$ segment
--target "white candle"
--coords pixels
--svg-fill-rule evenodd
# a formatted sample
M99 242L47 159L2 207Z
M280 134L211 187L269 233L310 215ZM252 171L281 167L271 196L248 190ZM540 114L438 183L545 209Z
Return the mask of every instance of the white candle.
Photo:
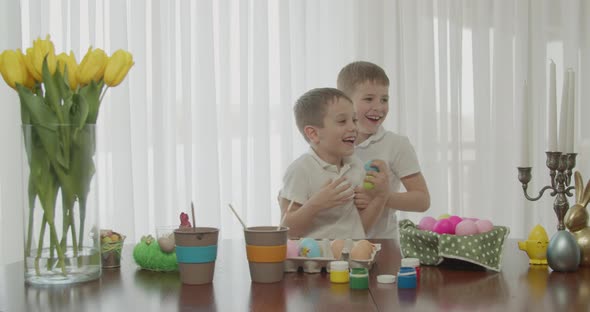
M575 72L569 68L568 73L568 97L567 134L566 153L573 153L574 151L573 145L574 139L574 127L575 97Z
M549 95L548 118L548 147L547 145L548 150L553 152L558 150L557 143L557 114L556 91L556 66L552 59L551 61L550 68Z
M520 167L530 167L529 158L529 115L528 94L528 90L527 83L525 80L524 84L522 96L520 128L521 128L520 135L521 154L520 163Z
M568 102L567 98L568 94L568 84L569 76L566 70L563 77L564 82L563 83L561 105L560 117L559 128L559 147L558 151L564 153L566 152L567 138L567 130Z

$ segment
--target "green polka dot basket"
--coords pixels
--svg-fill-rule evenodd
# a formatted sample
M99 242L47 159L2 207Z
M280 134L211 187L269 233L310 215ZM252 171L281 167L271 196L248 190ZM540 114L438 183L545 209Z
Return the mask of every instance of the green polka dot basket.
M502 226L494 226L494 229L486 233L463 236L444 234L440 234L430 231L419 230L415 224L411 221L406 219L399 222L401 251L403 258L407 257L418 258L423 265L438 265L446 258L461 260L472 263L497 272L501 271L501 266L504 242L510 232L508 227Z

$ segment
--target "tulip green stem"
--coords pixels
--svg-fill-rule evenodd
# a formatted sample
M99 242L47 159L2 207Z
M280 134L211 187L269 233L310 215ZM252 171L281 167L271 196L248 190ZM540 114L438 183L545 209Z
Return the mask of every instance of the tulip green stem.
M74 203L75 201L72 195L65 194L63 187L62 190L62 203L64 211L63 216L62 235L62 239L60 243L62 248L67 248L67 237L68 231L70 231L72 240L73 252L74 256L78 256L77 239L74 218Z
M39 261L42 255L44 238L45 234L46 227L47 221L44 213L41 225L38 246L37 251L37 255L35 259L35 270L37 275L40 275L40 272Z
M29 212L27 230L27 238L25 252L26 257L30 256L32 240L34 220L35 201L36 195L35 193L31 191L34 186L34 185L31 178L29 178L29 194L28 198Z
M64 276L66 276L67 272L65 268L65 259L64 252L61 247L57 242L58 240L57 233L55 225L52 221L48 221L48 222L50 229L50 237L52 238L53 244L56 250L58 258L58 265L60 265L61 271Z
M107 84L107 87L103 89L99 98L98 105L100 105L101 101L102 103L103 98L105 95L107 91L110 88ZM98 109L97 110L98 112Z
M82 238L84 233L84 227L85 221L86 209L87 199L85 195L79 197L79 214L80 224L79 235L80 239L78 243L78 249L82 250L83 246L83 242Z

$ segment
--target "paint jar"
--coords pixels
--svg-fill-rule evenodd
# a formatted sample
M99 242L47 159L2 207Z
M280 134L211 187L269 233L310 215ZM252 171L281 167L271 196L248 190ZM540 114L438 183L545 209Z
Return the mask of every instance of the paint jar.
M366 268L352 268L350 275L350 288L353 289L368 289L369 280L368 269Z
M349 281L349 265L347 261L334 261L330 262L330 281L333 283L348 283Z
M418 284L420 280L420 262L418 258L405 258L401 260L401 267L411 267L415 269L416 273L416 277Z
M416 270L414 268L410 267L401 267L397 277L398 283L398 288L405 288L403 289L412 288L416 288L417 284L416 274Z

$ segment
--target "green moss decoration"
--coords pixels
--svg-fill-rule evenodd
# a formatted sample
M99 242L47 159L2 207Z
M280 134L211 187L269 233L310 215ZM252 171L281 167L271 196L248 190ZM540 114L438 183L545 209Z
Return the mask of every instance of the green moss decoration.
M135 261L142 269L154 271L166 272L178 270L178 266L175 252L169 253L164 253L160 248L157 241L150 235L142 237L140 242L134 247L133 253L133 257Z

